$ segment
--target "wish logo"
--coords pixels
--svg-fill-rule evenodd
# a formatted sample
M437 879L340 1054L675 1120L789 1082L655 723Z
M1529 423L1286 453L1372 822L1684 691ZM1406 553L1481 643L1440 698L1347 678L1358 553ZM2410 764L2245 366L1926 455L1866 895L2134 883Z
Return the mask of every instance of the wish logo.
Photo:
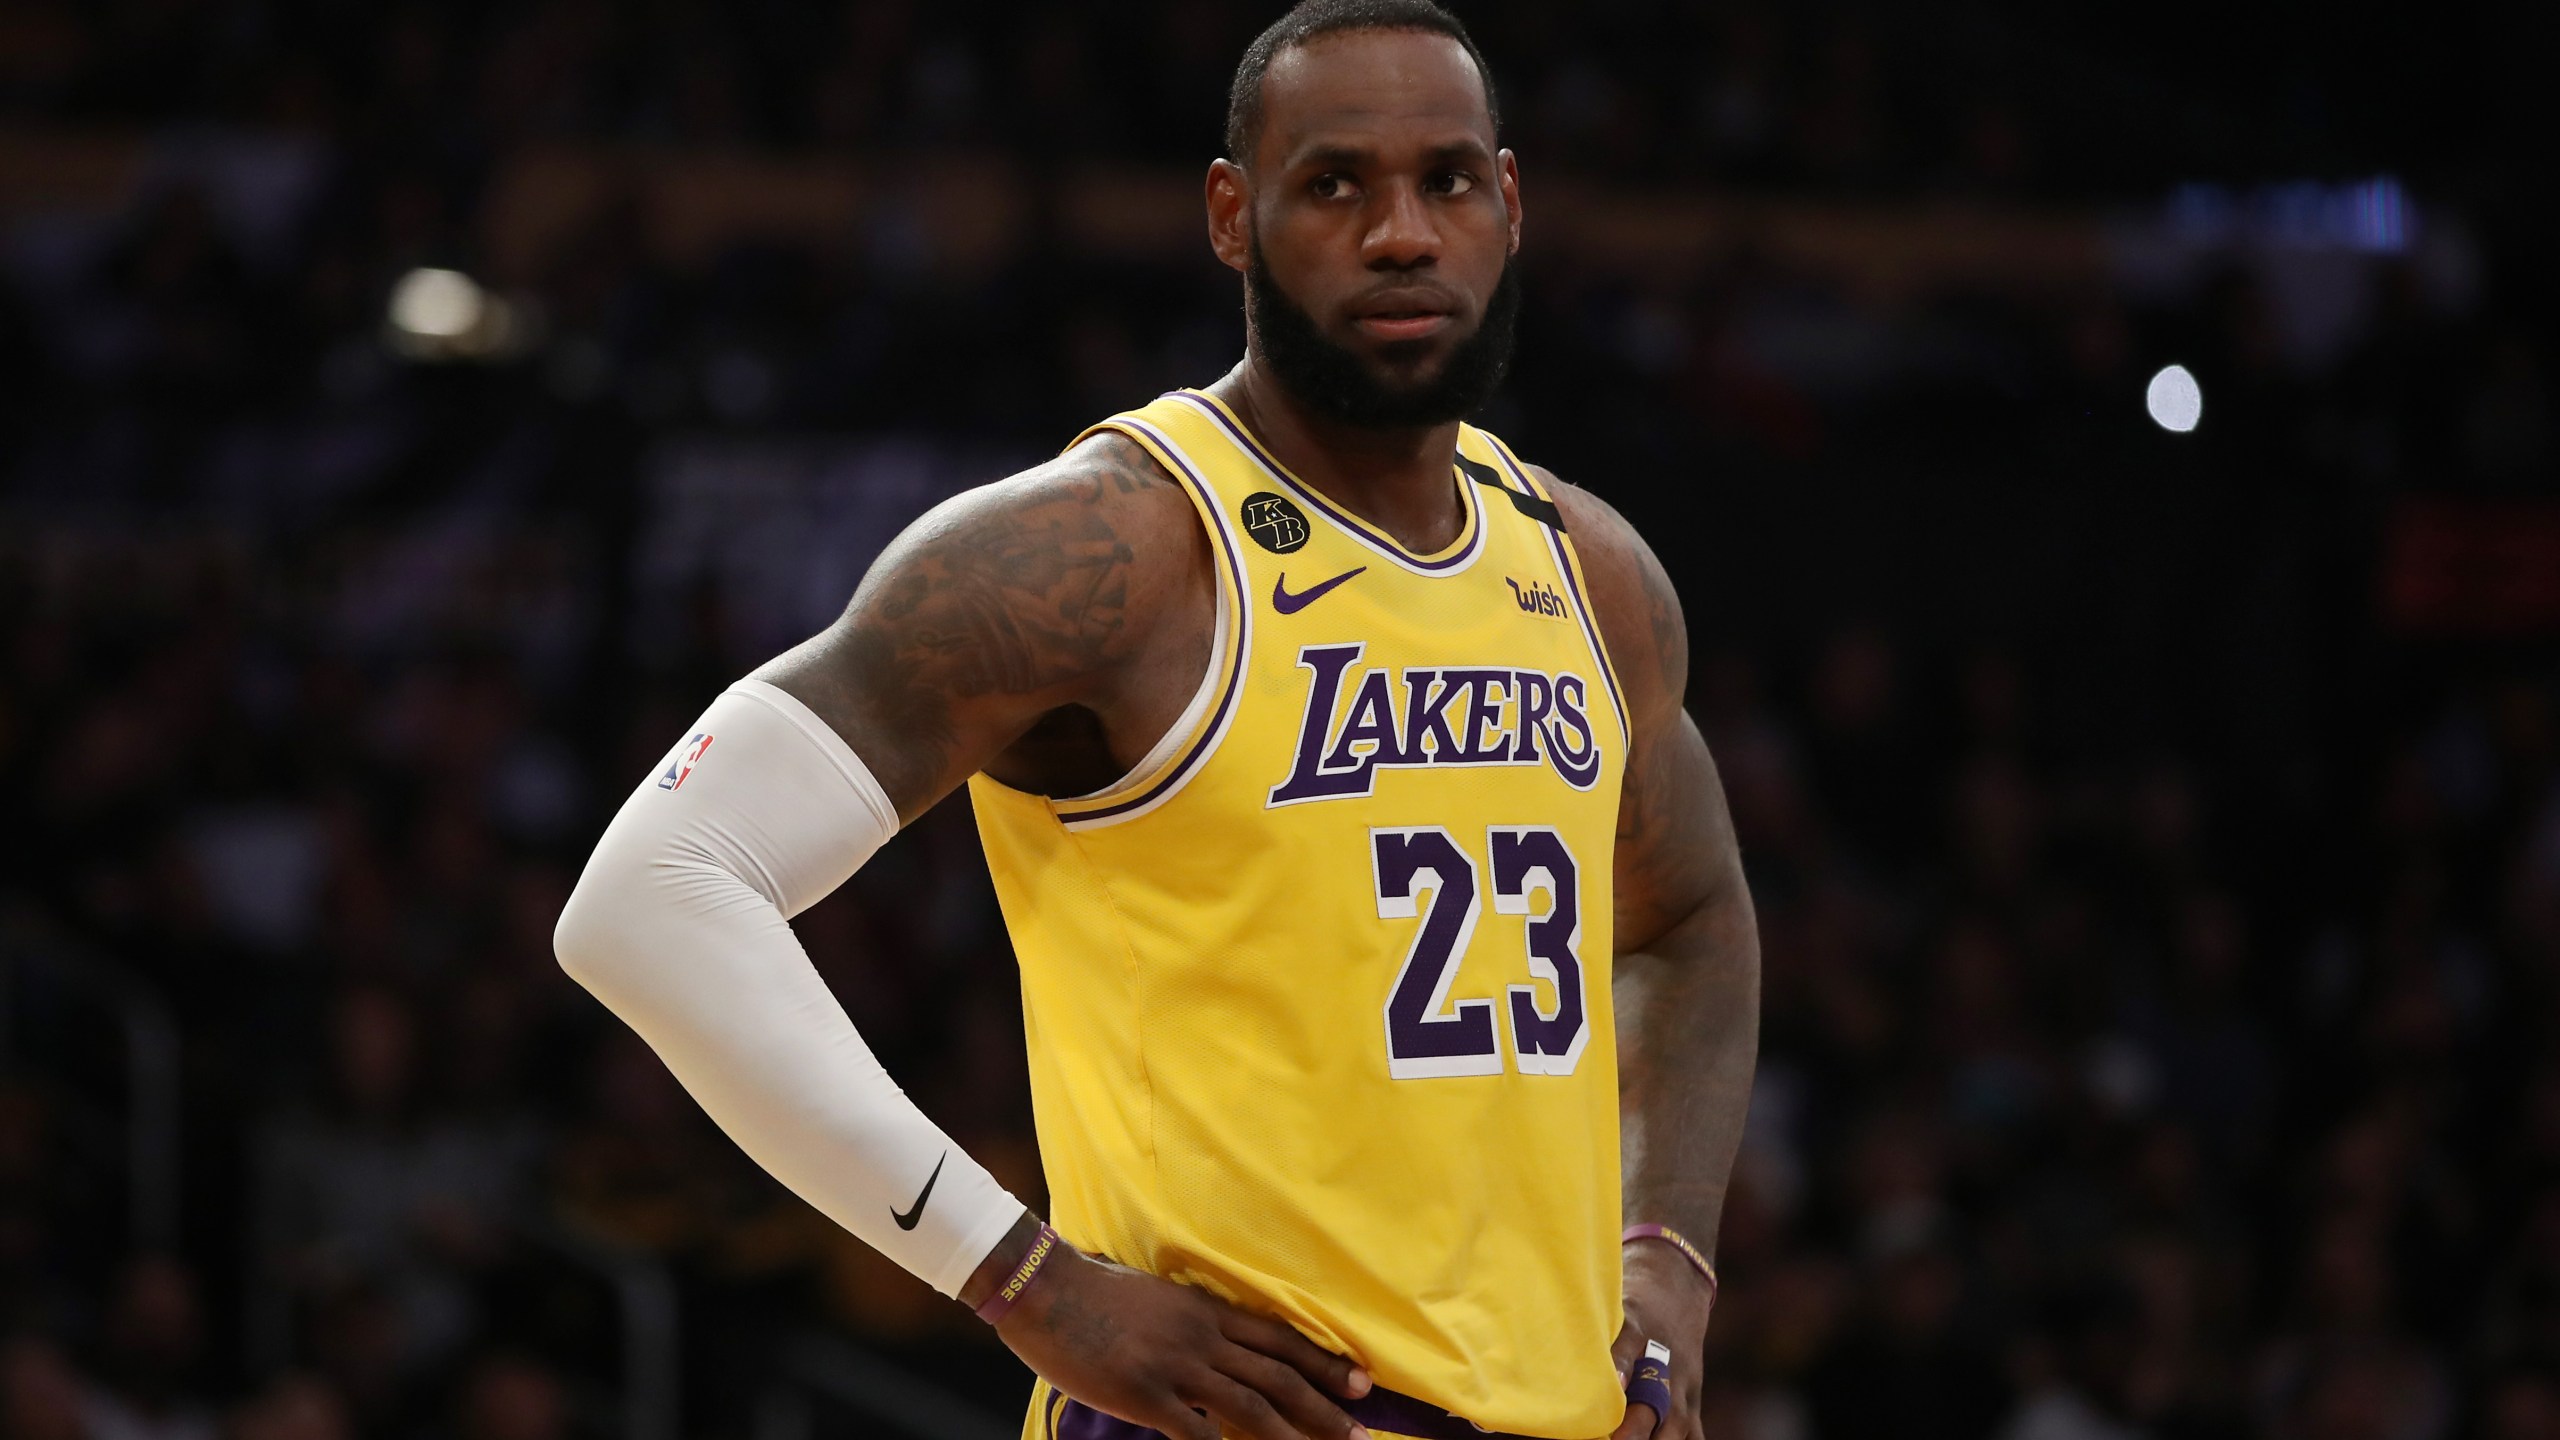
M1269 806L1370 795L1380 769L1546 765L1574 789L1589 790L1600 774L1601 756L1587 711L1588 684L1578 675L1506 668L1408 667L1398 670L1360 666L1364 643L1303 646L1297 663L1312 674L1291 774L1269 794Z
M1505 582L1512 590L1517 607L1525 613L1561 621L1569 620L1572 613L1563 597L1552 586L1533 580L1525 586L1517 579L1505 577Z

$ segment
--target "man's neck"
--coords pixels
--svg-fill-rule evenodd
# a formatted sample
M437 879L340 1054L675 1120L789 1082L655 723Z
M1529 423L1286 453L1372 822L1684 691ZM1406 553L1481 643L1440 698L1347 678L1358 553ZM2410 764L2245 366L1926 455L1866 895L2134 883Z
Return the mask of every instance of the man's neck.
M1454 483L1452 463L1460 427L1457 421L1426 427L1383 429L1347 426L1314 414L1287 390L1258 356L1251 355L1208 389L1232 409L1290 473L1416 553L1430 554L1456 542L1467 515Z

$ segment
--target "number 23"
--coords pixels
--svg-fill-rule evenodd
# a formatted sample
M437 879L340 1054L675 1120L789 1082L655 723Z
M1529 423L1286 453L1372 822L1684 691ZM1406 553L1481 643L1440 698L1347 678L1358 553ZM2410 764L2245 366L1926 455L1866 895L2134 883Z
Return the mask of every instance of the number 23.
M1504 1067L1492 999L1450 1000L1449 992L1481 915L1480 872L1476 862L1443 827L1373 828L1370 835L1380 918L1421 920L1383 1009L1390 1075L1398 1079L1500 1074ZM1528 971L1554 986L1554 1010L1541 1009L1535 984L1511 984L1506 1004L1514 1063L1523 1074L1570 1075L1590 1038L1580 958L1579 869L1558 831L1545 826L1494 826L1487 833L1496 914L1525 916ZM1532 896L1543 889L1550 899L1544 914L1532 913ZM1426 914L1420 898L1427 890L1431 896Z

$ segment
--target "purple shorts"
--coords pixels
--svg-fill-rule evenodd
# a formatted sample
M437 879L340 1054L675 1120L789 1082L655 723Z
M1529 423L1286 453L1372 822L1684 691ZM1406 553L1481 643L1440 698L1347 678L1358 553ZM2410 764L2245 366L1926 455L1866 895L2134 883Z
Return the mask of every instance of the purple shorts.
M1378 1435L1411 1437L1415 1440L1535 1440L1480 1428L1468 1420L1426 1402L1379 1387L1357 1401L1341 1402L1352 1418ZM1164 1440L1160 1432L1108 1416L1044 1387L1040 1402L1047 1428L1036 1426L1028 1433L1039 1440Z

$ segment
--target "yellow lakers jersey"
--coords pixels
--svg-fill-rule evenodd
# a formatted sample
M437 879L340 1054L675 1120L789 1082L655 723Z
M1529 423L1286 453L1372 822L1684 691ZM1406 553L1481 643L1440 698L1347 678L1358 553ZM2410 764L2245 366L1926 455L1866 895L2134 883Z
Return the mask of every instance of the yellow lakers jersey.
M1036 1119L1058 1229L1079 1247L1281 1317L1401 1391L1495 1430L1560 1437L1607 1434L1624 1410L1608 1349L1621 1324L1619 1122L1610 989L1613 845L1628 728L1573 551L1544 489L1491 434L1463 428L1452 482L1467 517L1453 545L1416 555L1289 474L1215 397L1185 390L1104 423L1145 447L1193 498L1216 554L1218 632L1208 677L1182 721L1122 784L1075 800L1045 800L979 776L970 787L990 867L1021 965Z

